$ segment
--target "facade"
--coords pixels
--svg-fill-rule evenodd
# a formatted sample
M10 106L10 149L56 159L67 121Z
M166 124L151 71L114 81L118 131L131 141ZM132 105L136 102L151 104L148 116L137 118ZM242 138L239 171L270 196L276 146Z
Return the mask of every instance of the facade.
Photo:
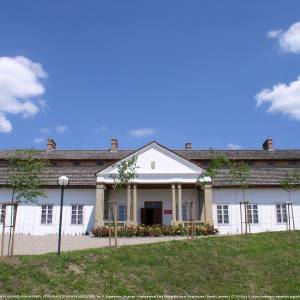
M246 230L245 217L248 218L247 230L251 232L286 230L289 224L300 230L300 191L293 191L290 205L288 199L288 193L280 187L280 181L290 169L300 168L300 150L274 150L272 139L265 140L262 150L193 150L191 143L187 143L184 150L171 150L154 141L137 150L120 150L116 139L112 139L110 150L57 150L55 142L49 138L47 149L38 151L37 157L49 160L51 164L46 170L45 179L46 184L45 189L47 197L38 199L36 204L21 204L18 209L16 232L20 234L45 235L58 233L60 192L57 182L58 177L64 175L70 178L70 185L65 189L62 234L90 234L94 227L106 225L113 222L109 203L117 201L117 216L119 224L160 224L169 225L189 222L192 214L196 223L204 222L213 224L222 234L235 234ZM247 162L250 171L249 186L245 194L248 205L240 204L243 198L240 188L226 180L226 170L222 170L215 179L205 178L208 183L203 190L195 189L195 183L201 173L208 167L211 160L220 153L231 160ZM131 158L134 154L137 158L138 176L124 191L115 193L112 188L112 175L116 173L118 162ZM7 159L13 150L1 150L0 155L0 183L3 187L0 191L0 205L10 200L12 192L4 187L7 179ZM10 223L10 212L8 208L6 219L6 223ZM1 230L3 218L1 213L0 224Z

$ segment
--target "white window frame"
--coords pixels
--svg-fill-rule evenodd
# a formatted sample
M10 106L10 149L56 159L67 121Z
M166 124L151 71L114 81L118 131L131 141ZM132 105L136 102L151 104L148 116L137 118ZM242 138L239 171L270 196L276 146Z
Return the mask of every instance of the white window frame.
M3 224L4 218L3 219L4 215L4 205L0 203L0 224Z
M247 204L247 219L249 224L254 225L258 225L260 222L259 209L259 205L256 203L251 203ZM254 221L254 210L258 211L257 212L257 220L258 222L252 222L252 220ZM251 221L250 223L249 212L252 214L250 214L251 216ZM253 207L255 204L257 208L255 210ZM250 205L250 209L249 207Z
M54 204L50 203L45 203L47 204L41 204L41 209L40 220L40 224L44 226L45 225L53 225L54 223ZM52 216L51 223L46 222L48 221L48 214L49 216L48 207L51 206L52 206ZM43 206L46 206L46 218L45 223L42 222L43 210Z
M276 203L275 206L276 222L276 224L281 225L285 225L287 222L287 207L286 203ZM280 222L278 221L278 217L277 206L280 206L280 217L282 221ZM285 221L282 220L284 220L283 216L283 211L282 206L285 206Z
M118 207L118 221L123 222L127 221L127 204L119 204ZM120 211L121 213L120 208L121 206L125 208L124 211L124 220L120 220Z
M84 224L84 219L85 209L85 205L83 204L71 204L71 212L70 225L75 226L83 226ZM78 206L82 206L82 223L78 224ZM75 217L76 219L76 223L72 223L73 211L73 207L76 206L76 213Z
M217 225L226 226L230 225L230 205L226 203L220 203L216 204L216 221ZM225 223L224 220L224 206L227 206L228 218L228 223ZM218 206L221 206L221 210L222 214L221 213L222 218L222 222L219 223L218 216L219 215L218 212Z

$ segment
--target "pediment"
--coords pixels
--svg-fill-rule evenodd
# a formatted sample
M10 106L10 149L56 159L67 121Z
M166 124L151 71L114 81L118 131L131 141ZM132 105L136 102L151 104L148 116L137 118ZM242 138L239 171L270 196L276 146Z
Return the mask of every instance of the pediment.
M125 158L122 160L128 160L133 156L137 156L137 170L138 178L149 177L153 178L157 177L170 178L182 178L180 177L197 178L201 174L203 170L198 166L189 161L170 150L166 148L155 142L153 142L136 151L136 152ZM97 173L97 177L103 178L113 174L117 173L118 163L115 164Z

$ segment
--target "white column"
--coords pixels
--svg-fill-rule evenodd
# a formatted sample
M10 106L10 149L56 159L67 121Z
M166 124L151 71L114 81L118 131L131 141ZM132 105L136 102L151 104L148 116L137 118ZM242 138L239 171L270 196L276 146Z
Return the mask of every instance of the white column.
M104 184L97 184L96 187L96 192L95 211L95 217L94 228L105 225L104 224L104 220L103 222L104 216L104 196L105 190L106 188Z
M181 223L182 223L182 192L181 185L179 184L177 185L178 191L178 222Z
M127 222L128 224L131 220L131 187L129 183L127 186Z
M205 214L205 221L206 223L213 224L213 206L212 208L213 195L212 186L210 185L205 185L204 188L204 196Z
M176 188L175 184L173 184L171 185L172 201L172 224L173 226L176 222Z
M133 186L133 216L132 220L133 218L133 223L136 224L137 224L137 187L135 183Z

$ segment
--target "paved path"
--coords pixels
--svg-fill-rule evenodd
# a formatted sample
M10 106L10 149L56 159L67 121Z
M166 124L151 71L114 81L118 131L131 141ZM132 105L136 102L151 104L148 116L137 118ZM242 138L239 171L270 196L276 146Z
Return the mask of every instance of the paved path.
M57 251L57 244L58 236L56 235L37 236L29 235L16 235L15 242L15 254L20 255L39 254ZM108 238L99 238L87 236L62 236L62 242L61 251L79 250L82 249L95 248L108 247L109 243ZM121 245L128 245L143 244L174 240L182 240L187 238L185 237L178 236L176 237L142 237L122 238L118 238L118 243L121 247ZM5 254L7 251L7 246L8 236L5 236ZM0 236L0 242L1 240L1 234Z

